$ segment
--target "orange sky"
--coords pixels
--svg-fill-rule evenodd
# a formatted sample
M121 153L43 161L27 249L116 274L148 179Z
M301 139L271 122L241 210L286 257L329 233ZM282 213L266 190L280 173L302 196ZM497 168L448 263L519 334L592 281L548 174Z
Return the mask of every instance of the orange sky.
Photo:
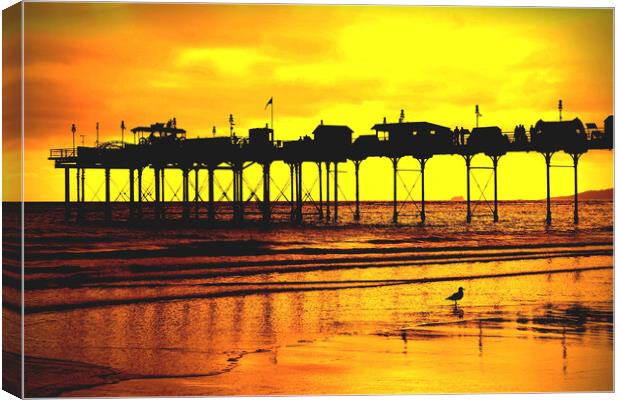
M424 120L451 127L474 125L473 104L481 104L481 125L498 125L510 132L519 123L529 126L539 119L557 120L556 101L563 98L566 119L576 117L602 126L603 119L613 112L613 10L564 9L330 6L189 5L25 3L25 200L63 200L63 173L47 160L48 148L71 146L70 124L75 123L89 145L95 142L95 121L101 123L101 140L120 140L120 119L130 127L176 117L180 126L188 130L189 136L209 136L213 125L226 134L228 113L235 114L238 133L245 135L249 127L264 126L270 115L263 107L270 96L274 96L276 139L293 139L311 132L321 119L328 123L349 125L357 135L371 133L370 127L385 117L395 121L401 108L405 109L407 120ZM544 158L538 154L513 154L500 160L499 191L500 199L536 199L545 197ZM465 166L460 156L431 158L427 166L427 199L445 199L465 194ZM580 191L613 187L613 153L608 151L587 152L579 166ZM391 198L390 164L387 159L373 159L362 164L362 199ZM553 172L552 195L564 195L572 192L572 172L567 169ZM341 181L348 198L353 198L353 168L349 165ZM103 173L87 172L88 186L96 189ZM10 191L4 195L5 201L13 196Z

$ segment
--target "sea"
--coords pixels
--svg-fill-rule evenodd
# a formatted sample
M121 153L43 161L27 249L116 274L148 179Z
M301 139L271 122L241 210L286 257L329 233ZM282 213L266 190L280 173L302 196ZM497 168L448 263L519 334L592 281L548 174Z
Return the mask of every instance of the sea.
M500 201L498 222L493 222L492 204L474 201L472 223L466 223L466 202L426 202L426 223L420 224L419 203L398 202L398 223L392 223L392 202L361 202L358 222L353 201L339 203L337 223L332 203L329 220L319 218L319 204L305 203L303 223L291 223L289 203L275 203L272 224L262 223L258 205L248 204L244 223L233 223L230 204L217 203L217 221L208 222L206 205L191 206L190 221L182 221L180 203L168 203L164 221L155 223L146 204L142 222L127 223L128 204L113 203L113 222L104 223L101 203L85 203L84 221L64 221L64 203L25 203L24 216L25 385L27 397L157 396L466 393L613 391L613 201L579 201L579 223L574 225L572 201L552 202L552 225L545 225L546 203L539 201ZM20 249L18 218L5 218L3 236L5 255ZM4 270L5 293L19 293L19 268ZM4 324L18 321L19 302L5 294ZM456 303L445 299L462 286L464 297ZM5 203L3 212L17 215L18 206ZM3 340L16 343L19 338L5 333ZM17 354L3 354L5 363Z

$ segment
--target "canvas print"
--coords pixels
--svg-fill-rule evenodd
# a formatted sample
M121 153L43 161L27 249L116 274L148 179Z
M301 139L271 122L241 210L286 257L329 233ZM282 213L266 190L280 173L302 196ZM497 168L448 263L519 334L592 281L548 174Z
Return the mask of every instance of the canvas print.
M3 389L19 397L86 397L573 392L613 392L613 131L613 8L437 7L372 5L87 3L25 2L3 10Z

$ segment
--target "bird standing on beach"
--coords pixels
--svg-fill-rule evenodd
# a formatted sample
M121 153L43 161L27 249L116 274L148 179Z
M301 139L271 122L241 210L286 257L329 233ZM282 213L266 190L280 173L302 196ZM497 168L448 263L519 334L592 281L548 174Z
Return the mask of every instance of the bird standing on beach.
M454 293L450 296L446 298L446 300L450 300L455 302L454 305L455 310L457 307L457 301L461 300L464 296L464 289L461 287L459 287L457 292Z

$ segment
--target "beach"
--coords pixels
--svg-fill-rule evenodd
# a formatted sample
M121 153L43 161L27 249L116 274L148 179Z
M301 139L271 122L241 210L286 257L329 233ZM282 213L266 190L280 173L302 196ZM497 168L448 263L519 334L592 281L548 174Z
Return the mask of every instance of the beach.
M580 203L581 223L573 226L571 202L554 202L554 225L545 227L543 202L501 202L501 221L494 224L488 214L478 213L470 225L464 223L463 202L429 202L426 226L417 226L414 206L398 225L389 224L390 203L362 203L362 221L354 223L350 204L343 204L339 225L320 223L310 216L302 227L285 222L285 216L269 227L252 220L242 225L194 223L185 226L177 221L129 226L120 221L115 224L62 222L62 203L30 203L26 205L25 322L26 396L87 396L451 393L582 391L612 391L613 387L613 202L589 201ZM461 286L466 291L457 308L445 298ZM125 211L118 207L116 219Z

